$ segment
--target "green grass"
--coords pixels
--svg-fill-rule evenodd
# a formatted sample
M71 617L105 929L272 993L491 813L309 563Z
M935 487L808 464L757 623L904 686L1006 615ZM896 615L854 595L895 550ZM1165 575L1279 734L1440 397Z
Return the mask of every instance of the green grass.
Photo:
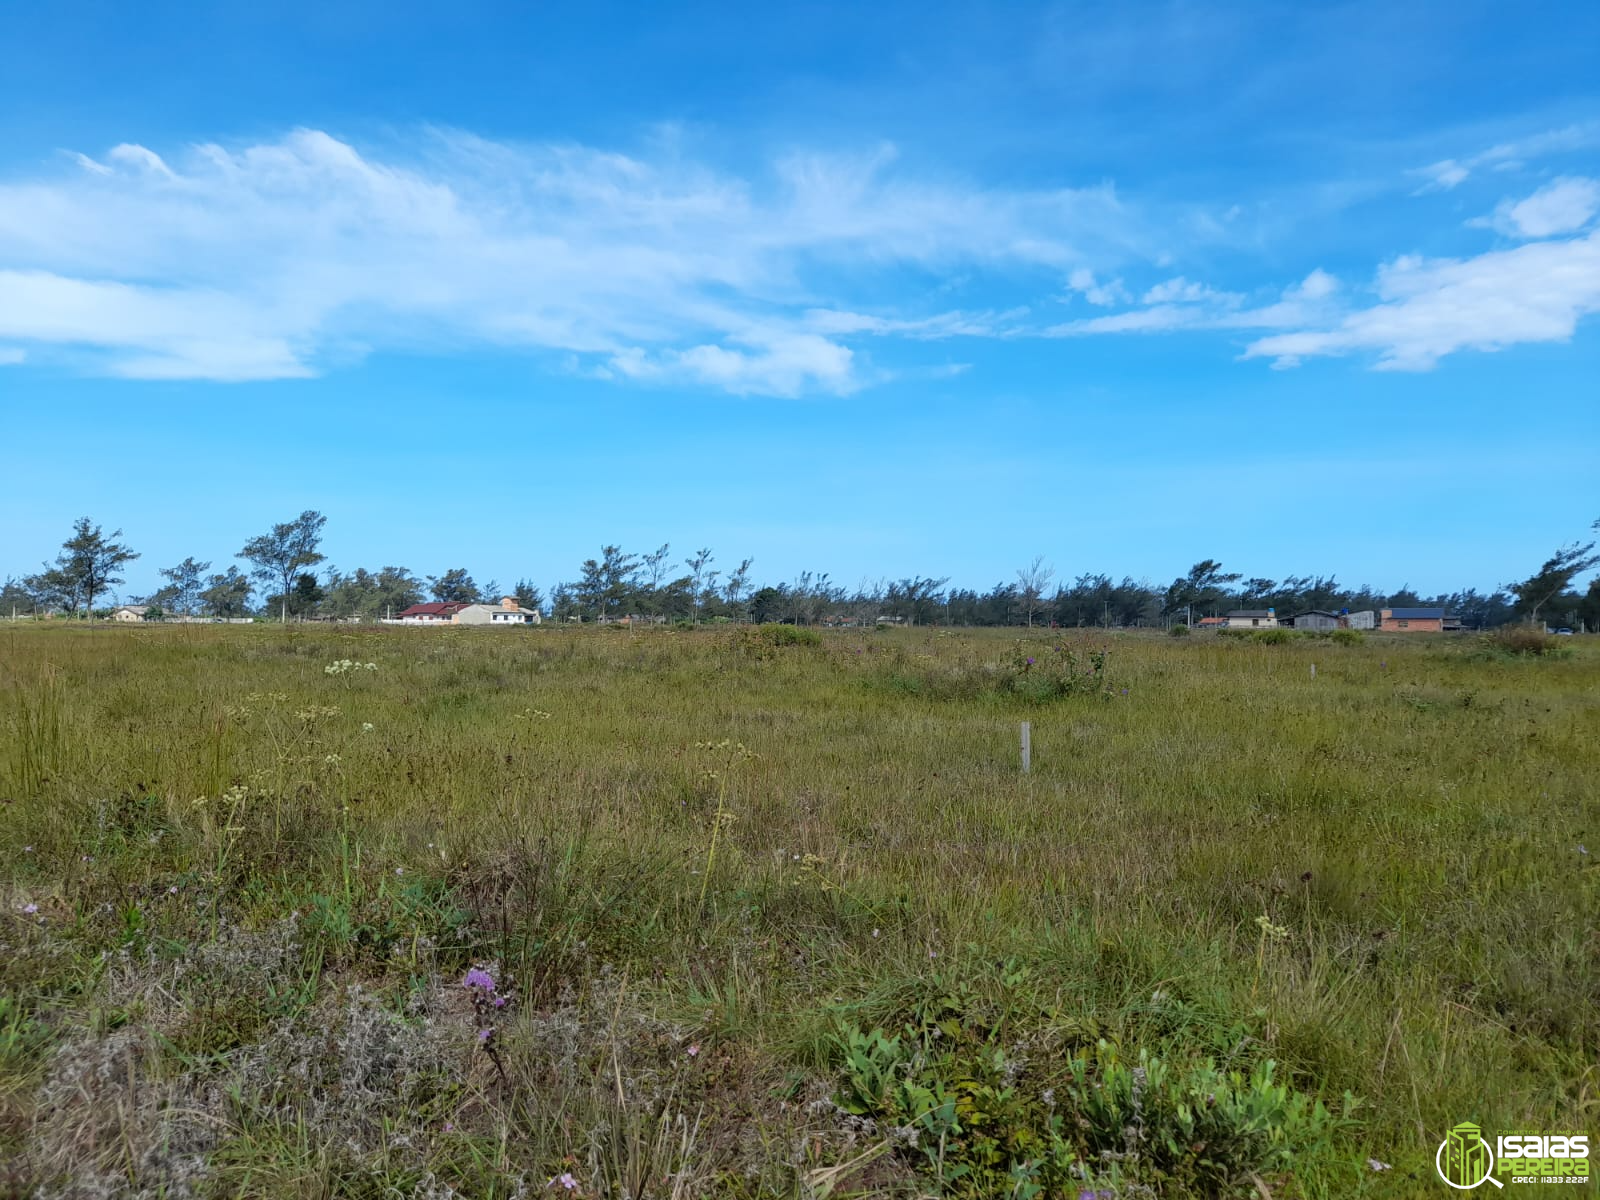
M510 1195L570 1171L584 1195L1231 1196L1379 1197L1440 1194L1430 1162L1446 1128L1468 1118L1493 1132L1596 1132L1600 1013L1598 855L1600 648L1581 639L1562 657L1486 653L1472 640L1373 635L1358 643L1005 632L668 630L91 629L22 624L0 633L0 1173L0 1191L77 1186L155 1195ZM511 1001L498 1010L460 985L469 966L487 965ZM1018 771L1019 721L1032 722L1033 773Z

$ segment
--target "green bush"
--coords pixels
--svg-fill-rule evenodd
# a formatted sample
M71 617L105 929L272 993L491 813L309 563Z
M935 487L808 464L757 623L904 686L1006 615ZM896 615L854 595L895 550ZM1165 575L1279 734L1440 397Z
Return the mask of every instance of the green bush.
M1503 627L1483 637L1480 643L1488 650L1495 654L1510 657L1562 657L1571 651L1564 640L1546 633L1540 629L1524 625Z
M1365 639L1363 632L1357 629L1341 628L1333 631L1329 634L1329 640L1340 645L1352 646L1361 644Z
M933 1175L940 1191L973 1196L1073 1195L1097 1183L1161 1189L1162 1194L1248 1196L1259 1179L1291 1178L1300 1162L1325 1154L1358 1103L1347 1092L1340 1113L1276 1080L1276 1062L1260 1059L1250 1071L1220 1069L1210 1060L1173 1064L1141 1050L1133 1062L1125 1061L1120 1048L1102 1040L1045 1074L1023 1071L990 1036L978 1039L959 1013L932 1028L912 1021L897 1035L847 1028L834 1044L842 1080L835 1102L847 1113L870 1117L895 1132L900 1154Z
M1168 629L1169 636L1176 637L1185 637L1190 635L1191 631L1188 625L1184 624L1174 624Z

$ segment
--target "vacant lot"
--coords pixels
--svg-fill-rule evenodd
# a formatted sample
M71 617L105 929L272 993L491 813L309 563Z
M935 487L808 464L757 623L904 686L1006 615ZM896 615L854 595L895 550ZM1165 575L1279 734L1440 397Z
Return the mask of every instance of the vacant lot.
M0 1187L65 1195L507 1195L1398 1196L1443 1194L1431 1157L1447 1126L1471 1118L1492 1131L1596 1131L1599 1106L1600 652L1578 639L1564 658L1521 658L1442 638L1284 643L1047 633L539 630L17 627L0 631ZM1019 771L1018 728L1032 722L1033 773Z

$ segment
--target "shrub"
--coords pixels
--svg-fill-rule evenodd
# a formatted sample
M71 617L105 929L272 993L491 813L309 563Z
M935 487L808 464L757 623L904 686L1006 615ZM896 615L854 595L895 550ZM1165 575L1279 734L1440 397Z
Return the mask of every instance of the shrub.
M1358 645L1365 641L1365 636L1359 629L1341 628L1330 632L1329 640L1340 645Z
M815 629L779 624L765 624L757 626L743 626L735 632L735 645L746 654L759 659L770 659L785 648L821 646L822 635Z
M1498 654L1513 657L1560 657L1569 649L1563 641L1536 628L1521 625L1503 627L1484 637L1481 642L1488 649Z
M1296 639L1293 630L1278 628L1251 630L1251 640L1257 643L1275 645L1286 644Z
M1184 637L1189 636L1191 631L1188 625L1184 624L1174 624L1168 629L1169 636L1176 637Z

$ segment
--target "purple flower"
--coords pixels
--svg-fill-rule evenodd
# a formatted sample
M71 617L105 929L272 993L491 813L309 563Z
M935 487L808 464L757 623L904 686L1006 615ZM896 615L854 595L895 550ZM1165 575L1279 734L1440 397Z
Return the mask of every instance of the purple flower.
M496 996L493 1001L493 1007L497 1009L504 1008L507 1002L506 996Z
M477 1038L480 1043L486 1043L492 1038L494 1031L492 1027L480 1029L477 1034Z
M27 915L35 915L38 911L38 904L30 902L22 907L22 912Z
M469 969L464 978L462 986L468 988L477 988L489 994L494 993L496 986L495 981L487 971L476 967Z
M559 1176L552 1179L548 1186L554 1187L558 1185L564 1189L570 1191L576 1190L579 1186L577 1180L569 1171Z
M1031 656L1026 658L1026 664L1030 666L1035 664L1035 658Z

